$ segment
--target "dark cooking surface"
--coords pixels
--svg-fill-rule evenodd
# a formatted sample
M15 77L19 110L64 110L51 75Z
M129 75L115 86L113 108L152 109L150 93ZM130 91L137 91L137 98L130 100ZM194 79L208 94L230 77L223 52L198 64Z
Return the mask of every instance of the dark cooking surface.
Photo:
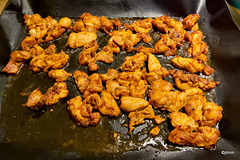
M8 62L11 51L19 49L21 40L25 37L26 34L23 22L23 14L39 13L41 16L45 17L49 15L55 17L67 16L73 18L80 15L85 11L98 16L104 15L110 18L121 17L158 17L169 12L171 17L184 17L192 13L198 13L202 16L199 21L200 27L206 37L206 41L210 48L211 58L211 66L216 70L215 79L221 81L221 84L211 93L216 95L215 101L224 108L224 116L219 125L221 137L217 144L217 150L213 152L189 147L179 147L165 142L168 129L167 121L162 124L160 135L155 138L150 137L146 138L148 130L141 132L142 127L147 126L149 130L153 125L151 121L147 121L147 125L140 125L133 135L127 135L127 127L123 127L121 124L127 123L127 116L123 115L116 119L103 116L101 123L96 126L84 128L78 127L70 120L66 108L66 100L72 98L79 94L71 78L67 83L70 91L68 98L53 106L46 109L45 113L35 112L20 106L27 101L27 96L23 95L30 92L40 86L42 90L47 90L54 82L49 80L48 76L45 73L35 74L28 70L28 65L24 66L18 75L11 76L4 74L0 74L1 107L0 114L0 159L78 159L83 158L92 159L99 158L133 159L159 158L170 159L185 159L191 157L197 159L211 159L215 158L220 159L235 159L240 156L240 126L238 118L240 102L240 81L240 54L239 50L240 42L240 32L228 16L223 2L217 2L213 0L200 1L172 0L168 1L146 0L108 0L100 1L96 0L68 1L63 1L59 2L46 0L39 1L21 0L13 2L3 13L1 17L0 34L0 47L1 55L0 62L1 68ZM50 42L62 47L57 50L63 49L71 56L69 64L65 69L71 73L77 69L88 71L87 67L79 67L78 63L76 59L81 48L74 50L68 49L62 44L66 44L67 32L65 36L58 41ZM100 68L99 73L105 73L107 68L118 68L127 54L123 53L115 57L115 61L109 65L99 63ZM112 137L114 130L123 134L117 143ZM104 46L107 42L103 34L99 33L103 40L99 41L100 47ZM163 56L158 56L162 63L167 62L167 58ZM164 67L171 69L167 64Z

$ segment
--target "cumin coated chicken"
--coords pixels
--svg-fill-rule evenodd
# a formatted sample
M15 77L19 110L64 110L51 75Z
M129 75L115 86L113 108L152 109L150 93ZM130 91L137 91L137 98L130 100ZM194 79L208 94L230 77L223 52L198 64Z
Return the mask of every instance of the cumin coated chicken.
M69 90L68 92L67 86L65 82L55 82L53 86L48 89L45 94L42 94L38 87L37 89L36 89L30 94L26 104L24 105L27 107L34 110L38 110L40 108L44 105L45 105L49 106L57 103L62 99L68 96Z
M93 108L91 104L87 104L83 102L81 97L80 96L76 96L76 97L71 99L68 101L67 102L68 106L67 110L69 111L72 118L76 123L78 125L85 127L89 125L96 125L100 122L101 118L101 116L99 112L93 112Z
M152 23L153 19L151 18L147 18L142 20L136 21L136 22L129 25L130 24L125 24L124 27L128 28L133 31L137 32L148 33L152 28Z
M54 70L50 70L48 73L49 77L56 80L58 82L62 81L66 81L68 78L72 76L72 74L65 71L66 70L61 69L58 69Z
M186 74L184 71L176 70L177 69L170 71L170 73L173 77L176 85L180 90L184 90L196 87L200 88L204 90L212 89L221 82L217 81L215 82L204 78L200 78L198 75L194 74Z

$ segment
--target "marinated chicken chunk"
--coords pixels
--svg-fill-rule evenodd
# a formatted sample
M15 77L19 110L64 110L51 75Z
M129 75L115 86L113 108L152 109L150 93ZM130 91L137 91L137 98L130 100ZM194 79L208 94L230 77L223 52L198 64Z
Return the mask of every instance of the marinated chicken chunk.
M91 105L93 109L97 110L99 107L100 106L102 106L102 102L101 97L97 94L99 93L93 93L89 95L83 100L84 105L85 104Z
M45 105L52 105L57 103L62 99L66 97L67 97L69 92L67 88L67 84L64 82L56 82L53 86L48 89L41 99L42 103Z
M204 126L215 126L222 118L223 117L222 112L223 111L222 107L217 105L216 103L212 102L205 102L202 109L203 111L203 115L201 116L203 116L201 125Z
M31 109L36 110L37 110L44 105L45 105L49 106L57 103L62 99L68 96L69 91L68 91L66 83L62 82L55 82L53 86L48 89L44 95L43 95L39 89L39 88L36 89L30 94L26 104L24 105Z
M171 123L173 127L178 128L180 130L187 131L191 131L196 130L199 125L192 117L187 115L187 114L180 112L171 112L169 115L170 120L171 118Z
M133 56L129 56L125 57L123 64L119 67L121 70L126 71L135 71L141 69L144 65L144 64L147 59L146 55L143 53L138 53Z
M119 99L119 97L124 96L129 96L130 92L129 87L123 86L122 86L116 81L111 80L107 80L106 83L106 87L107 91L111 93L115 99Z
M133 97L141 98L145 98L145 95L148 88L148 84L146 80L140 80L138 81L134 81L130 84L129 95Z
M120 28L122 24L121 23L119 20L120 19L116 19L110 20L104 16L101 16L100 18L101 30L108 34L110 33L108 32L114 29L114 27L119 28Z
M150 54L148 53L154 54L155 53L155 49L153 48L145 47L141 45L139 46L135 49L137 53L141 53L142 52L146 55Z
M70 46L68 47L75 49L79 47L81 47L97 39L97 34L94 32L85 31L77 33L72 32L69 36L67 41L66 46Z
M101 98L102 102L101 106L98 107L99 111L104 115L109 115L107 116L114 117L112 116L117 117L121 112L121 111L118 105L117 104L116 100L114 98L111 94L111 93L106 90L105 90L101 92Z
M164 122L166 119L163 118L157 115L155 115L154 118L154 120L156 124L160 124Z
M94 39L93 41L84 46L83 50L80 54L78 60L80 65L85 66L83 65L88 65L90 71L95 71L100 68L98 66L96 63L96 52L99 46L97 42Z
M35 45L41 43L41 41L36 41L36 39L32 36L26 36L25 38L21 43L21 49L24 51L28 51Z
M112 63L114 61L113 57L113 53L120 53L120 49L116 44L112 43L113 44L108 44L107 46L103 47L103 49L96 54L96 59L97 61L101 61L110 64L108 63Z
M101 26L99 17L91 15L90 13L85 12L80 16L80 20L76 22L74 26L73 25L73 30L76 32L84 31L95 32L99 30Z
M143 71L137 70L133 72L123 72L119 73L118 78L117 76L117 81L120 85L128 87L130 86L132 82L137 81L137 82L141 80L142 78L143 80L144 73Z
M185 58L178 56L177 56L171 60L171 63L175 66L181 69L184 69L191 73L194 73L202 71L204 69L204 65L197 60L190 58Z
M153 119L155 115L153 109L151 105L148 105L147 107L141 110L131 111L128 116L129 120L130 118L129 123L129 130L128 134L130 134L135 127L134 126L145 123L145 120L143 119Z
M26 104L25 105L25 106L33 110L39 110L39 108L43 106L43 104L41 100L43 96L43 95L39 88L35 89L29 96Z
M78 97L73 98L68 101L67 100L68 107L67 109L70 113L72 118L76 123L78 125L85 127L89 125L96 125L100 122L101 118L101 117L99 112L92 112L93 110L92 106L90 104L86 104L82 102L82 100L80 96L76 96Z
M85 72L78 70L79 71L75 71L73 74L74 80L75 78L75 83L76 83L78 88L81 93L85 93L84 92L87 88L89 84L89 77Z
M45 51L45 53L41 54L40 55L33 58L30 62L30 69L34 71L35 72L40 72L42 69L44 72L48 72L49 69L59 69L64 67L67 63L69 59L69 57L65 52L61 50L61 52L56 54L55 52L56 46L54 45L50 45Z
M85 91L84 90L83 98L87 97L89 94L93 93L97 93L102 91L103 89L102 81L99 74L97 73L93 73L93 74L89 76L89 83Z
M175 81L176 86L180 89L182 90L186 90L187 89L196 87L200 88L204 90L212 89L221 82L217 81L215 82L207 79L201 78L198 75L194 74L186 74L184 71L176 70L177 69L170 71L170 73L173 77Z
M66 81L68 78L72 76L72 74L65 71L66 70L61 69L58 69L54 70L50 70L48 73L49 77L56 80L58 82L62 81Z
M120 100L121 104L120 107L123 111L127 112L131 112L136 110L140 110L144 108L149 105L149 102L142 98L139 98L127 96L123 96L123 98L122 96Z
M169 74L168 70L161 66L160 62L158 60L153 54L149 53L147 54L148 60L148 69L149 73L145 73L146 78L149 83L151 83L156 80L161 79L165 77L169 76Z
M159 134L160 130L161 129L157 126L155 127L152 129L151 129L149 133L153 136L155 136Z
M175 41L171 39L169 35L167 34L163 34L162 33L161 38L154 46L155 52L155 54L163 54L165 56L171 56L176 55L177 46L176 45Z
M187 131L183 130L183 131L176 128L170 132L169 137L168 135L168 140L173 143L181 145L188 145L201 147L205 147L206 149L210 149L214 147L215 146L217 141L220 134L220 132L216 129L211 127L205 126L200 126L202 127L198 127L196 131Z
M152 28L152 23L153 19L151 18L148 18L146 19L141 20L135 22L137 23L133 23L129 25L130 24L126 24L123 26L133 31L137 32L148 33Z
M198 14L192 14L188 15L188 16L184 18L183 22L182 22L184 26L187 30L192 30L197 31L199 28L198 23L196 22L200 17L200 15Z
M118 71L114 69L108 69L106 74L100 74L100 76L103 82L104 81L105 82L109 80L115 80L118 76Z

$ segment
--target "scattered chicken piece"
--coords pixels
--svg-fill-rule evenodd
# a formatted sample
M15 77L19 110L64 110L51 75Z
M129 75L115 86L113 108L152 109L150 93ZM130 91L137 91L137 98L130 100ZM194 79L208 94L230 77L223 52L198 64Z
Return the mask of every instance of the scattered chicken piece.
M149 133L153 136L155 136L159 134L160 130L161 129L157 126L152 129L151 130Z
M95 41L97 40L93 40L93 41L84 46L83 50L80 54L78 60L80 65L88 65L90 71L95 71L100 68L98 66L96 63L96 52L99 46L97 42Z
M106 82L106 87L107 91L111 93L115 99L119 99L119 97L124 96L129 96L130 92L128 87L124 86L121 86L117 81L109 80L107 81Z
M62 68L67 64L69 57L65 52L61 50L61 52L57 54L55 54L56 45L50 45L45 51L45 53L41 54L40 55L33 58L30 62L30 69L34 71L35 72L40 72L42 69L45 73L46 72L50 69L58 69Z
M87 88L89 84L89 77L85 72L78 70L79 71L75 71L73 74L74 80L75 78L75 84L76 82L77 86L81 93L83 93Z
M101 92L102 105L98 107L99 111L103 114L105 115L109 115L111 117L116 117L121 113L121 109L120 111L118 104L117 106L117 103L114 98L111 94L111 93L106 90L105 90Z
M41 100L43 96L43 95L38 87L37 89L36 89L30 94L26 104L24 105L27 107L33 110L39 110L39 108L43 106L43 102L42 104Z
M114 61L113 58L113 53L120 53L120 49L116 44L112 43L113 44L108 44L107 46L103 47L103 49L99 52L96 54L96 60L104 62L110 64L108 63L112 63Z
M188 16L184 18L183 22L182 22L184 26L187 30L192 30L197 31L199 28L198 23L196 22L200 17L200 15L198 14L192 14L188 15Z
M204 69L204 65L197 60L190 58L185 58L178 56L177 56L171 60L171 63L175 66L181 69L184 69L191 73L194 73L202 71Z
M143 67L145 62L147 59L144 53L138 53L133 56L129 56L125 57L124 62L119 68L122 70L127 71L135 71L142 68Z
M148 84L146 80L141 80L137 81L133 81L130 85L130 91L129 95L133 97L141 98L145 98L145 95L148 88Z
M127 112L132 112L132 111L144 109L145 107L149 105L149 102L142 98L139 98L127 96L122 96L120 100L121 102L120 108L124 111Z
M25 38L21 43L21 49L24 51L28 51L35 45L41 43L41 41L36 41L36 39L32 36L26 36Z
M153 109L151 105L148 105L147 107L141 110L131 111L128 116L129 120L130 118L129 123L129 130L128 134L130 134L135 127L134 126L145 123L145 120L143 119L153 119L155 115Z
M154 118L154 120L156 124L160 124L164 122L166 119L161 117L157 115L155 115Z
M180 130L191 131L196 130L199 125L198 124L192 117L187 115L187 114L180 112L171 112L169 115L170 120L171 118L171 123L173 127L178 128Z
M84 31L95 32L99 30L101 25L100 22L100 21L99 17L91 15L90 13L85 12L80 16L80 20L76 22L74 26L73 25L73 30L76 32Z
M137 32L148 33L152 28L152 23L153 19L151 18L148 18L146 19L141 20L135 22L137 23L132 23L131 25L127 24L126 24L123 26L133 31Z
M141 53L142 52L146 55L150 54L148 53L154 54L155 53L155 49L153 48L145 47L141 45L139 46L135 49L137 53Z
M83 101L84 104L90 104L91 105L93 109L97 110L99 107L100 105L101 107L103 103L101 102L103 102L99 95L97 94L99 93L92 93L86 97Z
M97 73L93 73L93 74L89 76L89 83L85 91L84 90L83 98L87 97L89 94L94 93L101 92L103 90L102 81L99 74Z
M72 76L72 74L65 71L66 70L61 69L58 69L54 70L50 70L48 73L49 77L56 80L58 82L62 81L66 81L68 78Z
M207 76L208 76L214 73L216 71L214 69L209 66L206 66L203 71Z
M163 34L162 33L161 38L154 46L155 52L155 54L163 54L165 56L172 56L176 55L176 50L177 50L176 46L177 48L175 41L171 39L169 35L167 34Z
M104 81L105 82L109 80L115 80L118 76L118 71L114 69L108 69L106 74L100 74L100 76L103 82Z
M137 81L137 82L141 80L142 78L143 80L144 73L143 71L137 70L133 72L123 72L119 73L118 77L117 78L118 83L123 86L129 87L130 86L132 82Z
M200 78L198 75L194 74L186 74L184 71L176 70L177 69L170 71L170 73L173 77L176 85L179 89L184 90L191 88L198 87L204 90L212 89L221 82L217 81L215 82L213 81L209 81L208 79Z
M101 16L100 18L101 30L102 30L108 34L109 34L109 31L114 29L114 25L116 28L120 28L122 24L121 23L119 20L120 19L116 19L110 20L104 16Z
M89 125L96 125L100 122L101 118L100 113L98 112L94 112L93 114L92 110L93 110L91 105L83 103L81 98L82 97L78 96L74 98L73 98L68 101L67 100L68 107L67 109L70 113L72 118L76 123L78 125L85 127Z
M198 127L196 131L189 131L183 130L185 131L180 130L177 128L171 131L168 137L168 140L173 143L181 145L188 145L201 147L205 147L206 149L210 149L214 147L215 146L217 141L220 134L220 132L216 129L211 127L205 126L200 126L202 127Z
M69 36L67 41L66 46L70 46L68 47L75 49L79 47L81 47L97 39L97 34L94 32L85 31L77 33L72 32Z

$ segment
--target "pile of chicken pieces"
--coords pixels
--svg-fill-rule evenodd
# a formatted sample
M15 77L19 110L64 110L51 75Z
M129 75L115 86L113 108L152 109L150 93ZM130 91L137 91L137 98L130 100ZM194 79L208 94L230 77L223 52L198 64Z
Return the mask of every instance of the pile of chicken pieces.
M69 92L65 81L70 77L73 77L76 85L82 97L79 95L67 101L67 108L73 121L78 125L85 127L89 125L97 125L101 120L101 114L111 117L116 117L123 113L128 114L129 122L129 134L133 131L136 126L145 123L145 119L153 119L156 125L148 132L153 136L160 134L160 129L158 126L166 120L155 113L155 110L161 110L168 114L171 124L174 128L170 133L168 137L169 141L175 144L202 147L209 149L215 146L220 133L215 127L222 117L222 107L213 102L208 102L204 96L203 90L207 90L212 89L220 83L219 81L211 81L206 78L202 78L195 73L202 73L209 77L215 71L207 63L208 46L203 40L203 35L199 28L197 21L200 17L198 14L192 14L181 20L177 20L165 15L160 17L143 19L130 24L123 24L117 19L110 20L104 16L100 17L94 16L89 13L83 13L73 26L70 18L64 17L57 21L51 17L42 18L39 14L29 15L24 16L29 35L21 42L21 50L13 51L10 55L10 60L1 71L10 74L17 74L24 63L29 62L30 70L37 73L43 71L48 73L49 77L56 80L56 83L43 94L38 87L29 96L25 106L33 110L38 110L44 106L49 106L57 103L62 99L67 97ZM135 52L135 55L125 57L124 62L118 69L108 69L105 74L94 73L90 75L80 70L78 70L73 73L68 73L62 68L67 65L70 56L63 51L55 54L56 46L51 44L45 51L39 44L43 42L47 42L58 38L68 30L72 30L65 45L73 50L82 46L82 50L79 55L78 60L79 64L83 66L87 65L90 71L97 71L99 67L96 62L99 61L109 64L114 61L113 54L118 54L122 51L129 52ZM179 69L168 70L162 66L154 54L162 54L165 56L175 56L171 60L171 64ZM147 43L151 42L152 38L148 33L154 29L160 33L160 39L152 48L142 46L134 47L141 41ZM98 32L103 31L109 37L108 44L99 51L98 38ZM187 58L177 55L177 51L181 46L183 42L189 43L188 56ZM172 76L176 86L179 90L174 89L172 84L163 78Z

